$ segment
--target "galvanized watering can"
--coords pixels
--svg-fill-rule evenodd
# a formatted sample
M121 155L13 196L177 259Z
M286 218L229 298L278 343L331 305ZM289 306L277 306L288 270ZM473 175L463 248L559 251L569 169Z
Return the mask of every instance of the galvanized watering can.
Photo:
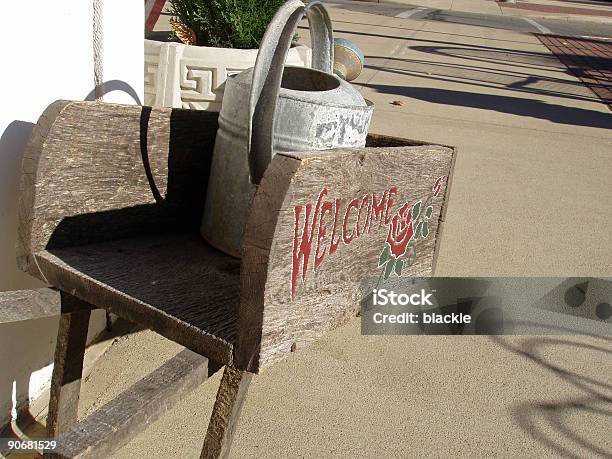
M233 256L240 257L243 237L252 197L273 155L279 151L301 151L364 146L373 108L350 84L333 74L333 32L328 12L320 2L313 2L307 6L300 0L289 0L279 9L265 33L254 67L227 79L214 150L201 234L211 245ZM298 24L306 13L309 22L313 52L312 69L283 65Z

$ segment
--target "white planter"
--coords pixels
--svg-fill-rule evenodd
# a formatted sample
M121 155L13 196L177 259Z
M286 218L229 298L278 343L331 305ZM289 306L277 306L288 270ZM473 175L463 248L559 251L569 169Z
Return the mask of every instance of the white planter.
M145 105L220 111L223 95L224 83L228 76L254 66L258 49L234 49L192 46L180 43L145 40L145 76L144 99ZM309 66L311 61L311 49L301 44L290 49L286 63L292 65Z

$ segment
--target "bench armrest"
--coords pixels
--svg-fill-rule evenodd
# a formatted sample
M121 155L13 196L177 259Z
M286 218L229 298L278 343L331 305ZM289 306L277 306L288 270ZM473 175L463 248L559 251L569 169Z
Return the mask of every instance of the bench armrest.
M370 142L379 148L340 149L322 152L276 154L255 195L246 230L241 271L241 301L238 316L238 339L235 358L238 365L255 372L282 359L291 351L309 344L358 314L360 306L360 285L369 279L378 280L384 272L378 262L385 247L390 228L403 207L404 218L415 203L422 202L419 221L428 220L427 237L420 236L414 243L415 257L411 260L410 250L398 258L405 264L401 276L428 276L433 273L441 229L444 219L456 149L435 145L412 146L415 142L381 136L370 136ZM429 204L433 207L431 216L424 215ZM401 252L401 242L393 250ZM415 233L417 220L412 226Z

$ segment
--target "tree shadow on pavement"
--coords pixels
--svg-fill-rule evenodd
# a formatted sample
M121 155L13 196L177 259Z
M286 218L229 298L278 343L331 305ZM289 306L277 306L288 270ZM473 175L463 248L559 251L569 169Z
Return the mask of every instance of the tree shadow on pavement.
M453 58L458 58L477 61L489 64L509 64L518 68L521 63L520 67L531 66L536 66L540 68L553 69L558 69L567 74L568 72L567 67L552 54L544 53L527 52L500 48L476 46L448 46L440 46L421 45L409 47L411 50L419 52Z
M602 112L547 103L536 100L513 97L434 88L410 87L404 86L372 84L362 85L380 93L398 95L442 105L449 105L494 111L525 117L544 119L560 124L601 128L610 128L612 121L611 114Z
M561 457L610 457L612 451L601 446L572 430L567 421L567 417L580 413L595 415L607 418L612 418L612 404L608 401L599 399L595 397L585 397L583 398L572 398L562 401L551 403L538 403L524 402L519 404L512 409L512 417L517 424L534 439L552 450ZM569 451L570 447L577 451ZM559 436L564 440L559 442Z
M610 457L612 451L604 445L596 443L571 427L569 417L578 413L603 418L602 426L610 424L612 417L612 381L603 381L577 373L549 361L544 355L547 348L560 347L576 348L604 354L612 354L611 339L601 336L590 336L599 339L606 344L596 345L556 336L542 337L526 337L517 344L505 338L493 336L490 339L509 351L526 358L535 364L551 372L563 381L570 384L582 392L585 396L571 397L564 400L539 402L529 401L521 401L512 406L510 410L514 422L531 437L563 457ZM606 375L605 369L601 369L600 374Z
M471 43L455 42L395 35L366 32L358 32L347 30L337 30L333 32L351 35L398 40L404 40L408 49L425 53L472 60L493 64L508 64L515 67L545 69L549 71L558 71L564 73L569 73L568 68L549 52L524 51L516 49L479 45Z
M527 33L535 30L532 26L518 17L510 15L493 15L485 13L479 13L451 10L435 10L423 17L424 20L443 23L463 25L496 30L502 29Z
M416 33L418 32L427 34L428 35L437 35L459 37L464 38L474 38L488 42L490 41L512 43L521 43L528 44L532 42L526 40L516 40L497 38L489 36L475 35L471 35L463 33L452 33L447 31L423 30L420 28L400 27L396 25L377 24L377 28L393 30ZM365 25L369 26L369 23L335 19L334 24ZM308 27L304 26L299 26L300 29L308 30Z
M466 83L474 86L497 89L505 89L518 92L568 98L573 100L596 101L600 99L580 82L551 77L543 77L534 75L516 70L508 70L492 69L467 64L445 63L414 59L385 58L384 56L366 56L366 60L370 62L378 60L385 63L381 65L366 65L367 68L382 72L403 75L410 77L421 77L437 81Z

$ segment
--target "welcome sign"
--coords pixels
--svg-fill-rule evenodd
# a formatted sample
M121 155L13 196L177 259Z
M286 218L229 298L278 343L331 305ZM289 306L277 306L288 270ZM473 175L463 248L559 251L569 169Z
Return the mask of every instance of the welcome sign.
M242 286L238 329L246 330L238 340L237 358L247 360L252 369L272 364L293 350L302 348L332 329L357 316L360 309L360 286L364 279L432 275L451 181L455 149L436 145L413 145L408 141L385 137L370 137L370 143L386 146L298 153L278 153L274 158L254 198L244 240L243 267L256 265L257 269L241 271ZM253 348L259 349L254 357Z
M404 202L394 206L398 193L398 188L394 186L380 193L372 192L351 200L344 207L342 198L329 199L329 187L324 187L319 194L315 204L311 202L294 208L295 217L291 285L292 296L294 297L299 275L304 284L310 263L314 272L322 265L327 255L332 256L341 245L348 246L356 239L369 236L371 232L383 228L387 229L387 237L377 265L383 267L385 280L393 273L400 277L405 264L412 265L416 256L414 245L421 238L425 239L430 235L429 222L434 212L432 198L438 196L446 177L441 175L433 184L430 195L425 201L419 200L414 203ZM404 259L410 245L409 258Z

